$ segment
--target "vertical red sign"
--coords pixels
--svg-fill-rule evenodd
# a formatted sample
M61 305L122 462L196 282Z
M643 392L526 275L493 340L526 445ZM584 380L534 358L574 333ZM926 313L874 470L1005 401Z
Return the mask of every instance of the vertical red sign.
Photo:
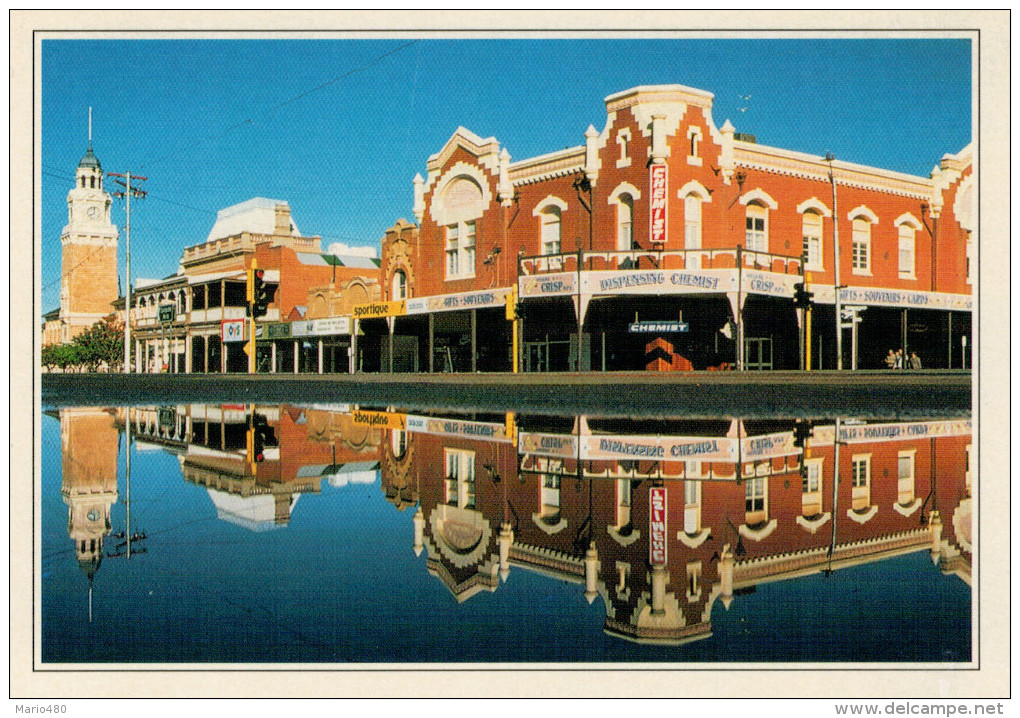
M667 235L667 164L653 164L650 168L650 223L649 237L652 243L665 243Z
M649 492L650 500L649 529L649 557L651 565L665 565L667 558L667 542L666 487L652 487Z

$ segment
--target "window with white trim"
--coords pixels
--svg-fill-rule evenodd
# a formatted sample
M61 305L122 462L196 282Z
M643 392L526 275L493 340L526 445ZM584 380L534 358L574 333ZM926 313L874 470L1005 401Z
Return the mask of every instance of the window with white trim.
M857 511L867 508L870 504L870 482L871 454L865 455L853 455L852 460L852 473L851 477L852 497L852 508Z
M804 472L802 476L802 514L807 517L814 516L821 513L822 501L822 459L805 459L804 464Z
M446 279L470 278L475 276L475 254L476 230L474 220L452 224L446 226Z
M852 269L854 274L870 274L871 222L858 216L852 222Z
M766 500L767 478L763 477L745 478L745 523L752 526L764 521L767 516L767 504Z
M687 133L689 153L687 159L687 164L695 166L702 166L702 159L699 154L702 136L702 132L699 127L693 126L689 128Z
M617 134L616 141L619 147L619 156L616 162L617 168L630 166L631 162L631 158L629 155L629 148L631 137L631 133L629 128L622 128Z
M916 450L912 450L898 451L898 503L905 505L911 503L915 497L915 458Z
M768 212L766 208L758 204L748 204L746 210L746 226L745 245L747 250L764 252L768 251Z
M621 528L630 524L631 520L632 484L631 480L627 479L618 479L617 482L617 527Z
M406 275L403 270L397 270L393 275L391 286L391 298L394 300L399 300L406 299L407 294Z
M633 199L630 194L623 193L618 196L617 209L617 251L628 251L634 248L633 239Z
M818 271L823 271L823 245L822 241L823 231L823 219L821 214L811 211L806 211L802 216L803 253L806 259L805 264L805 270Z
M915 260L916 230L910 225L906 223L901 223L898 228L898 269L900 278L914 278L915 272Z
M561 253L561 229L562 225L561 214L561 210L555 206L550 206L541 212L541 255L557 255Z
M966 236L966 284L972 284L972 273L974 246L972 240L972 235L971 231L967 231Z
M685 499L684 532L691 535L697 534L701 529L701 525L700 521L701 515L700 511L701 507L701 482L696 480L684 480Z
M446 448L445 453L446 474L445 479L445 502L450 505L466 508L475 508L475 453L470 451Z
M701 597L700 580L702 572L702 565L701 561L688 563L686 566L687 584L686 597L688 601L696 601Z
M542 483L540 501L541 504L540 515L545 518L553 518L558 517L560 510L560 487L561 479L558 474L542 474Z

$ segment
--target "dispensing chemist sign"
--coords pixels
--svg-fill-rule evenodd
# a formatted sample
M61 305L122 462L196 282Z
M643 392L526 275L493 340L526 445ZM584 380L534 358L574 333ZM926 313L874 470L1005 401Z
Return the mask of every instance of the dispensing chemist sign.
M650 169L650 183L651 205L649 239L654 243L665 243L667 234L667 164L653 164Z
M665 565L667 558L667 544L666 487L654 487L649 490L650 502L649 527L649 560L652 565Z

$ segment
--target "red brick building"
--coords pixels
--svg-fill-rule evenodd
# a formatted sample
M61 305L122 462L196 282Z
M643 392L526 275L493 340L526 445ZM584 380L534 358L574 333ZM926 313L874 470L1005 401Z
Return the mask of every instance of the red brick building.
M407 301L378 312L396 320L365 319L363 341L386 345L394 334L404 362L432 370L508 370L513 366L511 324L505 317L506 296L516 290L520 333L519 360L524 371L637 369L649 366L648 345L658 338L696 369L723 366L761 368L836 367L836 284L840 284L842 367L881 368L888 349L916 350L926 368L969 366L974 200L971 148L944 157L929 177L921 177L765 146L726 123L715 126L711 93L677 85L632 88L606 98L607 120L601 133L590 126L580 146L515 162L495 138L482 139L461 127L427 163L427 176L414 178L416 228L401 221L383 243L385 295ZM811 316L794 301L799 283L814 295ZM838 283L835 258L837 234L839 249Z

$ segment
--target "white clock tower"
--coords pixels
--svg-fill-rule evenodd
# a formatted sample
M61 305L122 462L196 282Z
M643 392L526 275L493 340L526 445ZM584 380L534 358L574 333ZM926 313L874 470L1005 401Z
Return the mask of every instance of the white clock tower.
M62 253L62 276L60 318L64 335L62 341L69 341L98 321L114 312L114 304L118 298L118 258L117 253L118 229L111 221L111 197L103 188L103 171L91 147L91 117L89 148L77 166L75 185L67 194L68 222L61 235Z

